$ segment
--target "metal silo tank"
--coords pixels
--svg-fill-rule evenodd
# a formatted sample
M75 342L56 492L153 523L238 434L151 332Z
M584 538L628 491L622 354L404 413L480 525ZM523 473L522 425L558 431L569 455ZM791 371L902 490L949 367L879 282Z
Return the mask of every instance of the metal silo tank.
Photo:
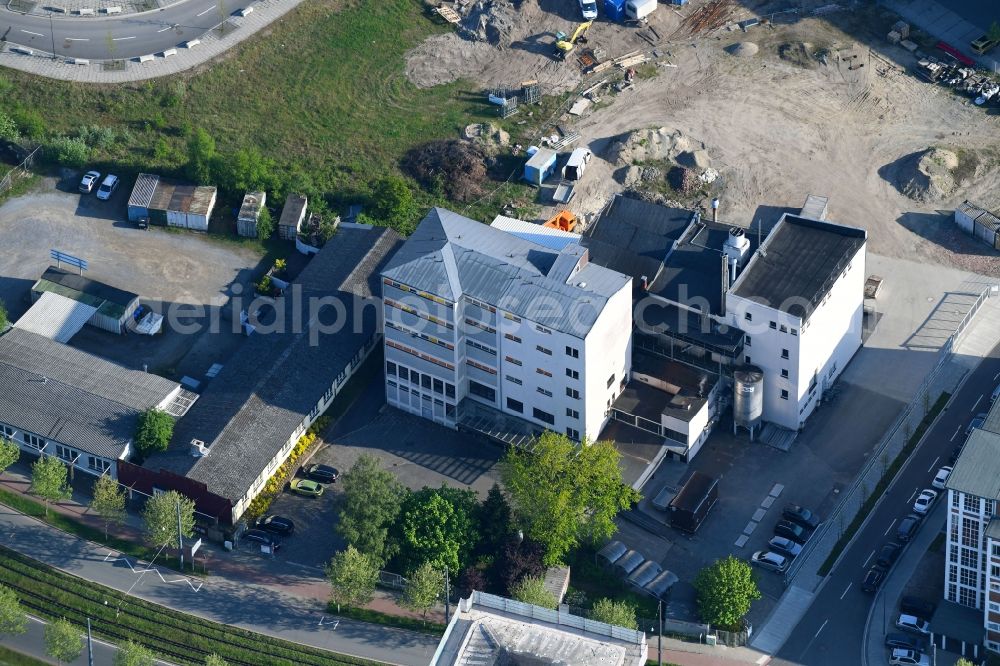
M763 407L763 384L764 374L760 369L752 366L746 366L734 372L734 398L733 402L734 416L734 427L743 427L749 429L752 433L760 424Z

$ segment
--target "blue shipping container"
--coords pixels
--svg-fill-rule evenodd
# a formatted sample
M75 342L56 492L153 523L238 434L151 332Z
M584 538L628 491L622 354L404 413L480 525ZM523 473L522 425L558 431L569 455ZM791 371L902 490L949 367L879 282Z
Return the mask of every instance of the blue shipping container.
M672 4L677 5L684 5L688 4L688 0L672 0Z
M544 148L540 148L536 153L529 158L524 167L524 179L532 184L540 186L553 172L555 168L557 157L556 151Z
M607 18L612 21L620 22L624 21L625 16L624 12L624 8L626 0L605 0L604 5L604 11Z

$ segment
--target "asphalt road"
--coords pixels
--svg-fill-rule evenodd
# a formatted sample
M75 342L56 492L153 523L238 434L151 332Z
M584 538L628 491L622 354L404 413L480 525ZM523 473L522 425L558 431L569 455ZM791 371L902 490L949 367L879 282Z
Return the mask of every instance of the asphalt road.
M875 509L871 518L849 547L806 613L778 654L774 664L801 664L811 666L842 666L846 663L862 664L863 634L873 595L862 592L860 588L867 567L883 544L894 540L896 522L911 511L912 501L921 489L928 488L937 468L947 464L953 448L964 439L965 428L975 413L987 411L991 392L1000 380L1000 346L998 344L967 379L957 395L898 475L895 482ZM938 503L943 502L943 494L939 494Z
M173 48L186 41L199 38L233 13L250 4L250 0L183 0L165 8L139 14L87 17L78 17L54 14L48 16L23 14L0 8L0 38L8 42L46 53L54 53L61 58L106 59L128 59Z

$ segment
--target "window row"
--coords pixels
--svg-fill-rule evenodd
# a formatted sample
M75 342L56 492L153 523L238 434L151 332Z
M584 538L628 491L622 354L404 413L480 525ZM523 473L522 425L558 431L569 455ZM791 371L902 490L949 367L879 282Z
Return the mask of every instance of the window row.
M443 380L408 368L390 361L386 361L386 372L387 376L399 377L400 379L421 387L439 395L444 395L449 398L455 399L455 388L454 384Z

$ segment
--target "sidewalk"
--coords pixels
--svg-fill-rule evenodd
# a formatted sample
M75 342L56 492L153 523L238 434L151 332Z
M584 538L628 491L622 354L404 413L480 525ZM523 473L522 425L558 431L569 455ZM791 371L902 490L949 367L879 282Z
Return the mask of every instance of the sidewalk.
M407 664L425 664L436 647L438 637L351 620L341 620L337 630L316 626L323 616L330 620L327 610L330 589L322 570L284 563L280 557L271 559L245 552L228 552L214 545L205 545L196 558L208 568L209 576L191 579L196 587L199 580L204 583L198 592L191 585L178 587L156 577L147 577L133 592L136 596L205 618L323 648L392 663ZM129 557L129 566L122 566L118 552L96 543L88 542L0 505L0 531L12 534L3 545L62 570L119 590L126 590L135 582L137 563ZM89 500L76 490L72 499L51 505L50 510L104 531L103 525L84 503ZM387 614L419 618L418 614L399 608L391 592L377 590L375 599L366 608ZM22 462L0 476L0 488L24 494L30 485ZM130 513L125 524L109 530L113 536L133 541L141 541L141 518ZM155 569L174 583L189 579L169 569L170 560L156 562ZM369 637L394 635L402 648L394 649L383 640L369 641ZM428 613L427 621L444 623L443 608ZM260 600L267 600L272 621L259 609ZM208 606L195 598L200 595L215 598ZM289 629L286 621L289 617L301 619ZM187 592L180 600L176 595L180 588ZM331 631L341 635L331 638Z
M743 647L713 646L691 643L664 637L663 641L662 660L664 664L676 664L680 666L735 666L751 664L763 666L771 661L771 657L755 650ZM655 662L657 658L657 636L648 634L649 652L648 659Z

